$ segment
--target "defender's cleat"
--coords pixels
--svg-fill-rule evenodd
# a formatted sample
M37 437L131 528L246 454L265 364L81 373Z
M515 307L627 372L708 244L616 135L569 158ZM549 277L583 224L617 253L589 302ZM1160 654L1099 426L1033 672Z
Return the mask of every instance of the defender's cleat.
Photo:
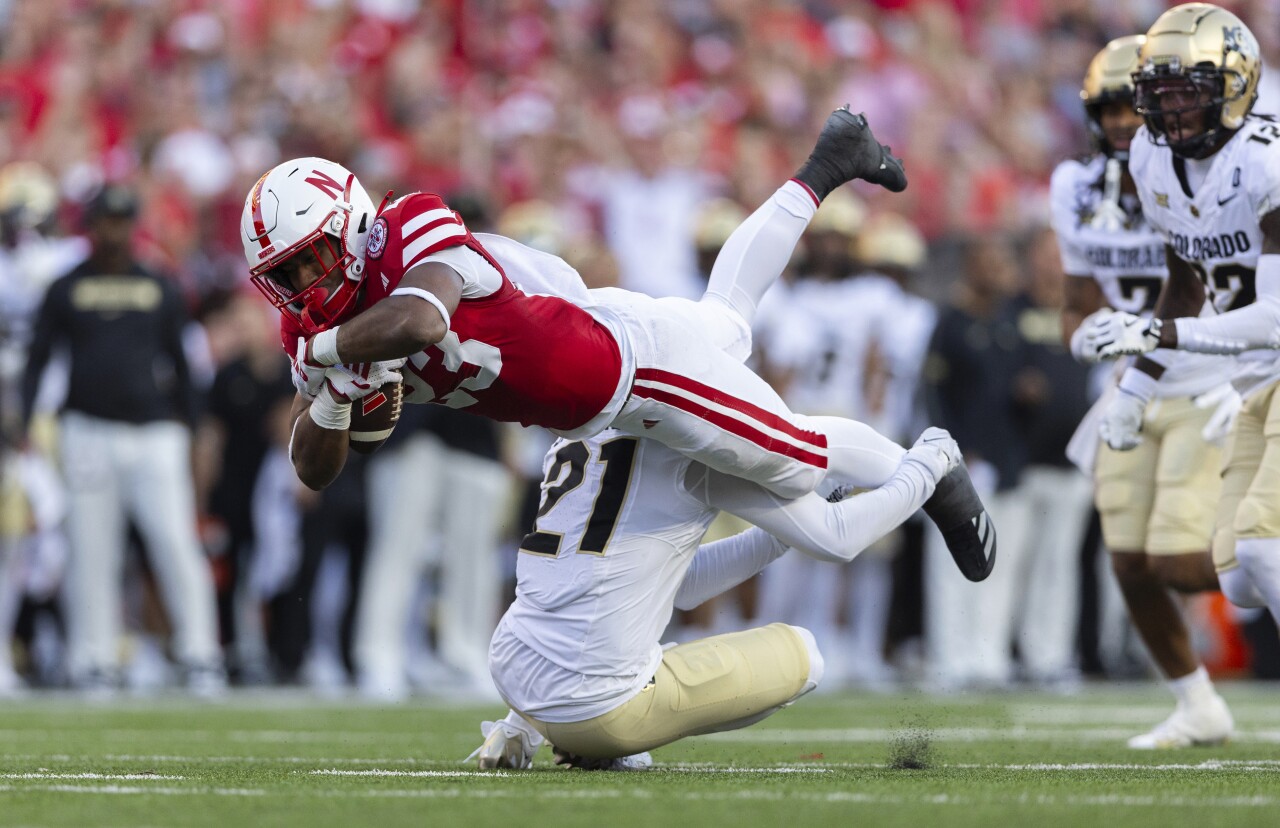
M933 495L925 502L923 509L937 526L957 566L966 578L975 582L982 581L989 576L994 566L997 548L996 530L986 511L965 467L961 464L940 480Z
M526 734L501 722L492 722L486 721L481 724L482 733L485 737L484 743L465 760L477 759L477 765L480 770L497 769L526 769L532 767L533 759L540 745L532 745Z
M593 771L639 771L648 770L652 765L651 755L647 752L621 757L609 759L590 759L553 748L555 764L570 768L575 768Z
M1226 743L1231 737L1234 725L1232 716L1224 700L1215 694L1212 698L1193 706L1179 705L1170 716L1147 733L1136 736L1128 740L1128 748L1144 750L1178 749L1196 746L1214 746Z
M889 147L881 145L874 136L864 115L852 113L847 104L829 116L808 159L794 177L810 188L820 201L842 184L858 178L884 187L893 192L900 192L906 188L907 181L901 160L891 154Z

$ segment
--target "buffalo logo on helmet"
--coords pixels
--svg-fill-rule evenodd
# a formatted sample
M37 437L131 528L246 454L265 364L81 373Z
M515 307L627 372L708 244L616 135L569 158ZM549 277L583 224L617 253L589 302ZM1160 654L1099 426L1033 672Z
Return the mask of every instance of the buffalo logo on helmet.
M380 258L385 248L388 230L386 219L379 217L370 228L367 241L366 256L370 259L376 260Z

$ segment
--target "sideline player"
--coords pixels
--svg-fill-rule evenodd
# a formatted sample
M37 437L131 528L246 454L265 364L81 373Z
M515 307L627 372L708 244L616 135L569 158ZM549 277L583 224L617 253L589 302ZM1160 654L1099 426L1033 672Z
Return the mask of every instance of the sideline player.
M1140 360L1158 361L1165 369L1152 390L1139 435L1102 423L1105 444L1098 446L1094 469L1095 497L1113 570L1134 625L1178 701L1171 720L1129 740L1129 747L1144 749L1220 741L1231 735L1232 719L1195 652L1179 606L1170 589L1188 593L1218 589L1209 548L1213 533L1214 510L1220 491L1220 451L1202 435L1215 411L1197 401L1217 393L1233 366L1229 358L1157 350ZM1081 96L1097 153L1085 162L1066 160L1056 169L1051 182L1052 218L1067 279L1062 335L1078 361L1097 363L1080 322L1100 309L1113 308L1149 318L1167 273L1163 239L1146 221L1127 167L1131 142L1142 121L1133 108L1133 74L1145 36L1137 35L1115 39L1094 57L1085 75Z
M901 163L876 141L865 119L844 107L831 114L810 157L796 175L734 232L718 257L702 300L656 299L614 288L587 292L576 273L563 262L499 236L473 236L436 195L405 196L376 213L353 173L321 159L296 159L272 169L250 190L242 217L242 235L254 282L282 313L282 334L300 385L291 451L301 481L315 489L329 484L345 465L351 396L335 392L334 381L356 396L373 386L331 366L409 360L403 364L409 402L436 402L499 420L541 425L574 440L612 428L659 441L714 469L748 479L785 498L810 493L830 472L838 482L854 478L866 455L892 443L861 422L793 414L765 382L725 351L728 344L750 341L750 323L761 295L777 278L822 198L839 185L858 177L899 191L907 185ZM994 562L995 532L963 467L956 469L925 508L941 529L956 560L971 580L986 578Z
M1232 380L1244 403L1227 441L1212 553L1223 593L1239 607L1267 607L1280 619L1280 395L1280 256L1280 125L1269 117L1251 114L1262 70L1256 38L1236 16L1213 5L1197 3L1178 6L1162 15L1148 31L1135 81L1136 104L1146 123L1133 145L1130 166L1147 218L1166 240L1169 275L1152 321L1121 311L1091 322L1088 334L1102 357L1146 353L1158 347L1216 354L1240 354ZM1137 397L1125 393L1116 397L1109 419L1135 433L1141 426L1142 407ZM1153 386L1159 374L1144 364L1127 370L1122 385L1139 390ZM1207 297L1217 314L1195 318Z
M659 443L610 430L582 441L559 440L546 455L542 502L533 530L522 541L517 569L517 596L493 634L489 666L496 686L513 711L502 721L481 726L486 740L476 754L481 768L528 767L544 738L555 746L558 763L597 769L635 769L648 765L646 751L688 736L747 727L795 701L821 682L825 664L810 630L781 623L664 648L659 642L675 606L688 610L751 577L792 547L822 561L847 562L919 509L941 479L960 463L959 448L943 429L927 429L910 450L867 456L859 485L876 487L833 504L813 493L786 501L755 484L711 470ZM707 527L722 509L759 527L698 548Z

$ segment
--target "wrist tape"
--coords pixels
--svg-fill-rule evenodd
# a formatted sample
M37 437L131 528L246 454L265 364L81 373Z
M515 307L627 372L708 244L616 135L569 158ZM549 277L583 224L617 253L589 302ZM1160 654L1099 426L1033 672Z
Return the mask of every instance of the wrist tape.
M319 427L330 430L349 430L351 417L351 404L338 402L332 395L330 388L326 383L310 406L309 411L310 417Z
M337 335L340 326L335 326L316 335L311 341L311 356L313 361L321 365L330 366L340 364L341 360L338 355L337 346Z
M1154 396L1158 383L1156 379L1149 374L1135 367L1129 367L1124 372L1118 384L1119 390L1136 398L1145 403Z

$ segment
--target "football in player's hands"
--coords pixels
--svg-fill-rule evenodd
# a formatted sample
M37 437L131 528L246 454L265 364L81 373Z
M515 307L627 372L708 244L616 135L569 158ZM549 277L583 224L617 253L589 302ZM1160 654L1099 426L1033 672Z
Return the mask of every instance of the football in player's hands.
M350 449L362 454L371 454L381 447L390 436L401 414L403 403L403 382L391 381L360 399L354 400L351 407L351 419L348 433Z

